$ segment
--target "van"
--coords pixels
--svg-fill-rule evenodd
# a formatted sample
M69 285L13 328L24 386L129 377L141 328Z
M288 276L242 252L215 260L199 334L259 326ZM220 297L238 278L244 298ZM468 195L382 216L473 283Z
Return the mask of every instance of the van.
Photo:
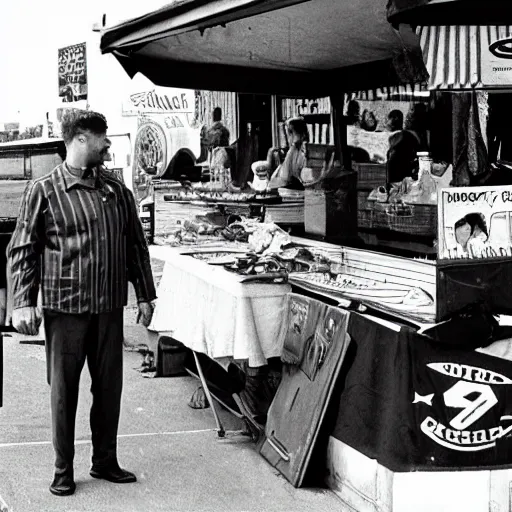
M29 139L0 143L0 327L0 349L0 407L2 403L3 362L2 357L2 331L11 330L5 326L7 313L7 272L6 249L14 230L19 213L21 200L28 181L41 177L49 172L65 159L66 151L63 139L53 139L35 138Z

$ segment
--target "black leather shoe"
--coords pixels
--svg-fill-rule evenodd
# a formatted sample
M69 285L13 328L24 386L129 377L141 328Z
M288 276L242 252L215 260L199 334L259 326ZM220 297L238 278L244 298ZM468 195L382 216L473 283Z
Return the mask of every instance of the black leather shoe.
M51 493L57 496L67 496L72 495L75 491L76 485L71 476L65 475L55 475L54 479L49 489Z
M90 472L90 475L95 478L104 479L111 482L120 484L125 483L132 483L137 481L136 475L119 467L106 467L102 468L93 466Z

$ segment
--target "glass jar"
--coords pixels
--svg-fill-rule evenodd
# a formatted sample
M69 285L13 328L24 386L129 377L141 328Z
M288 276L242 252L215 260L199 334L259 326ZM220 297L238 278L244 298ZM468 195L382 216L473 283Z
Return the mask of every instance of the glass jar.
M417 154L419 165L419 176L426 172L430 174L432 170L433 163L433 159L430 157L430 153L428 152L418 152Z

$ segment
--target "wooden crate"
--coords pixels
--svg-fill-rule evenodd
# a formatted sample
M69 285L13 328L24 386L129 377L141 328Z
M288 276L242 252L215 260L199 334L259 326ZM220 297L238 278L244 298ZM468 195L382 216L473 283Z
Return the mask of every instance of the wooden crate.
M366 163L352 163L353 170L357 172L358 179L357 190L371 190L379 186L387 184L387 169L386 164Z
M325 163L329 161L332 154L335 150L335 147L331 145L321 144L311 144L307 143L307 167L311 168L315 171L316 170L321 170L324 166Z

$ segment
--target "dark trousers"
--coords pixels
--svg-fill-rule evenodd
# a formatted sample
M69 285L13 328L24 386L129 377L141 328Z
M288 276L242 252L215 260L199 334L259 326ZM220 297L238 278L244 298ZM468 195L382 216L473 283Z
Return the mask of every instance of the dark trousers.
M56 458L55 462L56 474L73 474L75 424L80 377L86 358L92 381L91 390L93 397L90 419L92 438L92 463L96 466L117 464L117 436L122 388L123 368L123 308L108 313L96 314L67 314L45 311L44 315L46 339L47 372L48 382L51 386L51 403L53 444Z

